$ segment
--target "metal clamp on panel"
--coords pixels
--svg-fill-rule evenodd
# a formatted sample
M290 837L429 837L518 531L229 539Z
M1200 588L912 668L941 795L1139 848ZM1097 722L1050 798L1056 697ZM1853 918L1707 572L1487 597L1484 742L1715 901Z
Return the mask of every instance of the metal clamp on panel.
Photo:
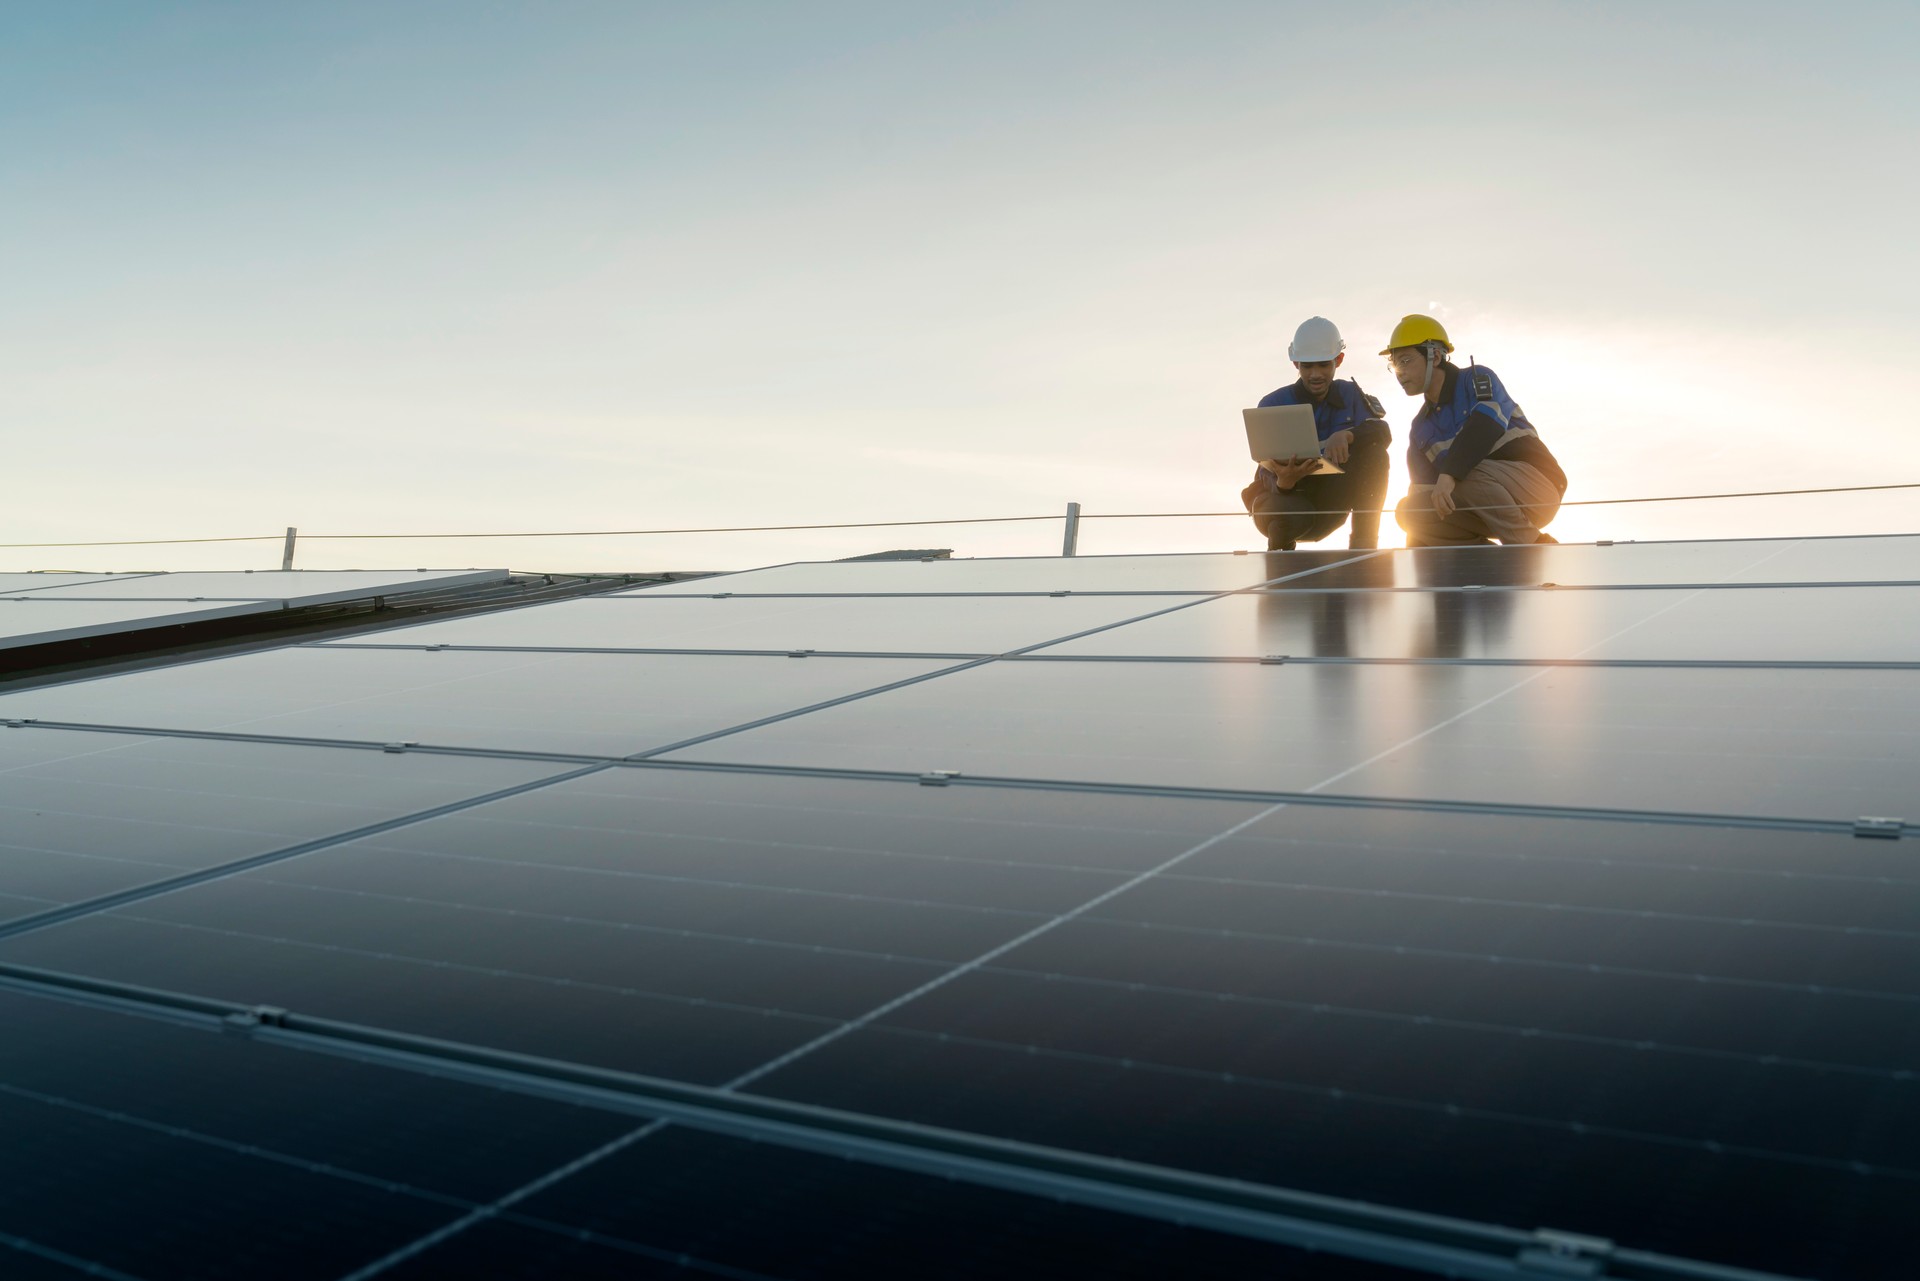
M730 592L713 593L710 597L712 599L724 599L729 598L734 594Z
M1611 1240L1544 1228L1534 1230L1532 1241L1520 1249L1515 1260L1522 1271L1560 1277L1587 1278L1604 1276L1615 1246Z
M383 744L383 751L387 753L402 753L413 747L419 746L419 740L409 740L400 742L391 742Z
M1066 590L1057 590L1047 593L1051 597L1065 597L1071 594Z
M10 728L18 728L37 723L38 718L12 718L0 720L0 725Z
M1596 546L1613 546L1615 540L1609 539L1602 539L1600 540L1596 540L1594 544Z
M1285 664L1289 659L1291 655L1268 655L1260 658L1259 662L1264 665L1276 665Z
M959 771L949 770L933 770L921 774L918 781L923 786L947 786L955 778L959 776Z
M791 658L803 658L814 654L816 651L812 649L795 649L787 652L787 656Z
M226 1015L223 1021L223 1030L248 1035L259 1027L283 1027L288 1014L286 1008L260 1005L247 1010Z
M1902 836L1905 823L1904 818L1894 817L1863 816L1856 819L1853 826L1854 837L1898 839Z

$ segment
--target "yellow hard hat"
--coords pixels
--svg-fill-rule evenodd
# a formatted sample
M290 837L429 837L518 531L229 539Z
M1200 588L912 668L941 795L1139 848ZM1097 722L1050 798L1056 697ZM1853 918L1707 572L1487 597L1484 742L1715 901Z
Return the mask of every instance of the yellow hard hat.
M1430 341L1436 341L1442 345L1446 352L1451 353L1454 349L1441 323L1429 316L1418 314L1408 314L1396 325L1390 337L1388 347L1378 354L1385 355L1395 348L1417 346Z

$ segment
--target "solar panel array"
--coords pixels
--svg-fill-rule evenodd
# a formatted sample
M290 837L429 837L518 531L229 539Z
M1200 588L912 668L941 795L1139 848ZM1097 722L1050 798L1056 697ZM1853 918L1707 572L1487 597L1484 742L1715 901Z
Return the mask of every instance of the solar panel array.
M286 571L99 574L0 573L0 650L97 637L143 629L270 613L277 610L502 581L508 576L505 570L457 571Z
M1920 537L794 566L399 628L0 696L0 1255L6 1276L233 1277L1093 1274L1123 1276L1909 1276L1920 1169L1920 823Z

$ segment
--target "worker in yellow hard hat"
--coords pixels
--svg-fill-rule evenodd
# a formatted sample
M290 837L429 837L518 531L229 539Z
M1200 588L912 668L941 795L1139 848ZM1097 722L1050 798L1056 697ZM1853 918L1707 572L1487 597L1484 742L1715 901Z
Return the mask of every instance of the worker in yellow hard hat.
M1568 482L1559 464L1493 370L1472 363L1464 370L1447 358L1455 350L1442 324L1431 317L1412 313L1400 320L1382 353L1405 394L1425 399L1411 426L1408 459L1413 485L1395 511L1410 546L1555 542L1543 529L1557 513Z

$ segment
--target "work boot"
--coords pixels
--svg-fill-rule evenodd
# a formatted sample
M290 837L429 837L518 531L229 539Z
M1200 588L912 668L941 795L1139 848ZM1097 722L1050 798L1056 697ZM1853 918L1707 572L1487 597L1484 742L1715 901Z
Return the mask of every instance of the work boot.
M1381 514L1379 511L1365 511L1357 510L1352 514L1349 544L1349 550L1375 550L1378 546L1378 532Z

